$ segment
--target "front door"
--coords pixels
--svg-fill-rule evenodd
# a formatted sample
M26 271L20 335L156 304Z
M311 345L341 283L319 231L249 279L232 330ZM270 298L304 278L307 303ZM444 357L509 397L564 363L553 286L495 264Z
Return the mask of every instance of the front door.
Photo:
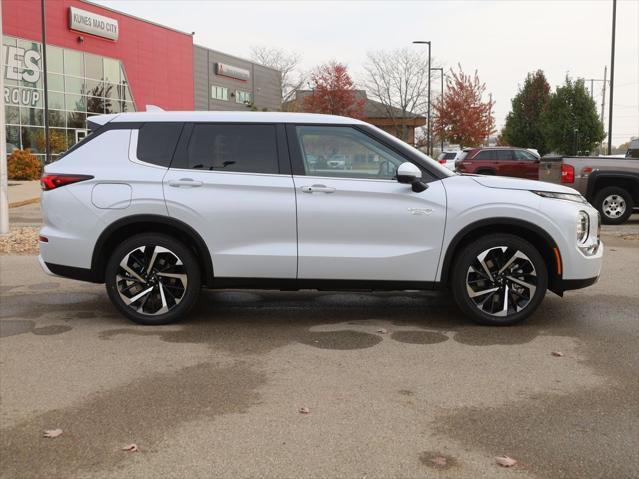
M410 185L398 183L395 178L397 167L407 159L358 129L348 126L299 126L288 130L296 132L289 139L294 160L303 163L303 174L294 175L297 200L298 236L298 278L302 280L325 279L430 282L435 280L445 223L446 203L445 190L439 180L429 182L426 190L419 193L413 192Z
M295 193L292 178L289 171L282 173L278 156L277 129L283 127L272 124L246 124L197 123L186 127L178 146L171 168L166 173L163 184L166 203L169 215L185 222L201 234L211 253L215 278L278 278L295 279L297 271L297 245Z

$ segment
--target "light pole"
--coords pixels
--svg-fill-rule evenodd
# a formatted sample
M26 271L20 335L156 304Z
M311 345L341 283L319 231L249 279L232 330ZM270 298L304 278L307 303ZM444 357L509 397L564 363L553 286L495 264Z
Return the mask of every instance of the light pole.
M6 151L7 150L6 143L5 108L4 99L4 93L0 98L0 183L0 234L9 234L8 200L8 177ZM4 79L5 73L3 67L0 73L0 91L4 92ZM2 37L2 7L0 4L0 40Z
M43 76L44 98L44 122L45 144L45 164L50 162L50 147L48 109L48 90L47 67L46 40L46 21L45 0L41 0L41 24L42 46L42 70Z
M614 77L615 44L616 22L616 0L613 0L612 25L611 57L611 68L610 87L609 110L609 120L608 137L607 154L611 156L612 140L612 133L613 111L613 99Z
M440 107L442 103L443 105L444 85L444 69L441 67L437 68L433 68L430 70L439 71L440 71L441 88L440 93ZM441 151L443 154L444 142L443 137L440 137L441 144L440 149L441 147Z
M417 41L412 41L413 44L428 44L428 102L427 125L428 125L427 129L428 147L429 155L433 156L432 155L432 137L431 114L431 41L425 41L421 40Z

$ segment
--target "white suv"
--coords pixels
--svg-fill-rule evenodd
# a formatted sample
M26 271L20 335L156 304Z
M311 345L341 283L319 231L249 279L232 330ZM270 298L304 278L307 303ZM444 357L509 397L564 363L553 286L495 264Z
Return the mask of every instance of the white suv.
M364 122L344 117L293 113L211 112L144 112L91 117L93 133L44 170L42 200L44 224L40 234L41 266L50 274L106 284L108 295L122 314L141 324L166 324L185 316L196 301L201 287L346 290L411 290L450 287L461 310L478 323L498 325L511 324L526 318L539 306L548 288L558 294L595 283L599 274L603 255L597 212L573 189L548 183L510 178L457 175L401 141ZM327 169L310 160L337 156L352 158L351 164Z

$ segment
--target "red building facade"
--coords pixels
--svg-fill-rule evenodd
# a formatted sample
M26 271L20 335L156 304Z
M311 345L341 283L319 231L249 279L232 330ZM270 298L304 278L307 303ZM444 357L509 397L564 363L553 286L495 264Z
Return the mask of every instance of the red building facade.
M47 72L49 99L49 123L57 142L57 148L63 151L78 140L78 132L82 132L87 117L94 114L141 110L149 103L170 110L194 110L193 51L193 36L81 0L46 0ZM43 96L41 11L39 0L2 0L3 45L1 61L5 84L4 90L8 150L15 148L31 148L35 154L41 154L41 140L43 121Z

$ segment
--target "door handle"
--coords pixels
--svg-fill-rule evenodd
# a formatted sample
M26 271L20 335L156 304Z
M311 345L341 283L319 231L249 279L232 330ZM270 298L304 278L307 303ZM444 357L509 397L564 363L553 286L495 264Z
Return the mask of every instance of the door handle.
M198 187L203 185L203 182L201 181L194 180L190 178L182 178L178 180L168 180L168 185L172 187L180 187L184 186L189 187Z
M333 187L328 187L324 185L320 184L314 184L316 185L308 186L303 186L302 185L301 190L306 193L312 193L316 192L331 193L335 192L337 190Z

